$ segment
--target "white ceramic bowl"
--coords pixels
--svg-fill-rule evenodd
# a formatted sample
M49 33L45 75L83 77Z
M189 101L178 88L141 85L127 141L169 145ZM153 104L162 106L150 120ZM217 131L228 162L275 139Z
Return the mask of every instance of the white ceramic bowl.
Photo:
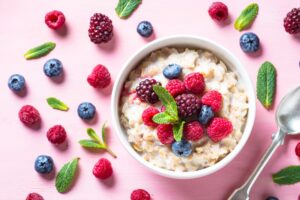
M189 179L196 178L208 175L219 170L229 163L234 158L235 158L244 146L247 141L252 129L254 122L256 108L255 103L255 96L251 81L244 67L234 55L225 48L214 42L204 38L186 35L177 35L158 39L146 45L130 57L123 67L116 80L115 81L112 94L111 110L114 127L116 128L117 134L121 142L130 155L142 164L154 172L163 176L178 179ZM192 172L178 172L172 171L155 166L149 162L144 160L131 146L127 139L127 135L120 122L119 109L120 94L123 88L123 85L132 69L134 69L137 65L140 62L152 52L164 47L191 47L209 50L225 63L230 70L236 72L239 77L239 81L241 81L245 88L248 96L249 106L248 115L243 134L241 139L233 151L220 161L212 166Z

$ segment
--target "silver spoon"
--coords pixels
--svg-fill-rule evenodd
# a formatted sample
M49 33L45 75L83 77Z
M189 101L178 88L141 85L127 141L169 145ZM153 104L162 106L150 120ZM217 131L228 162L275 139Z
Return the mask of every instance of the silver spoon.
M255 169L245 183L239 188L234 191L228 199L229 200L249 200L249 195L251 188L259 175L262 171L265 166L270 159L272 155L278 147L284 143L284 139L287 134L295 135L300 133L300 86L299 86L293 90L286 95L281 101L276 111L276 122L279 127L277 133L273 134L272 139L273 139L271 144L262 158Z

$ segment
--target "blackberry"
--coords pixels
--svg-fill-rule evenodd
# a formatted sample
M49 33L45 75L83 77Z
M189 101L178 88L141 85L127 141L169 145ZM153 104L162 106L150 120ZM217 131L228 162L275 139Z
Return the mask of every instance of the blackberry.
M300 32L300 8L293 8L287 15L284 19L284 27L286 31L287 32L291 34L295 34Z
M187 118L191 117L199 112L201 105L201 100L196 95L192 94L180 94L182 95L178 95L175 99L178 107L179 112L179 116L183 118Z
M155 92L153 90L153 85L160 85L162 84L158 82L154 79L146 79L142 81L141 81L137 87L136 86L136 91L137 95L141 101L146 102L153 104L157 102L158 102L159 99Z
M113 27L111 19L109 19L106 15L99 13L95 13L90 19L90 26L88 31L89 35L91 41L96 44L105 43L111 40L113 36Z

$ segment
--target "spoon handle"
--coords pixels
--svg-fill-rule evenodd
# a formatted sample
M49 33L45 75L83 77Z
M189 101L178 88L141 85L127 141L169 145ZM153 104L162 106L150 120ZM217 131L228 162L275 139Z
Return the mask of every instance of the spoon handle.
M249 194L252 187L257 178L264 168L277 148L284 142L285 132L279 129L277 133L273 135L273 140L271 144L265 153L256 167L245 183L239 188L234 191L228 199L229 200L248 200L249 198Z

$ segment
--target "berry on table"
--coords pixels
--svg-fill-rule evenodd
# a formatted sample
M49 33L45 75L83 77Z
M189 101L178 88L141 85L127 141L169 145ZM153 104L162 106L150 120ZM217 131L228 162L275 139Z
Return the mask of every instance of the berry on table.
M214 112L219 112L222 107L222 96L219 92L215 90L211 90L211 91L206 92L203 96L201 100L201 102L203 105L207 105L211 107Z
M278 198L273 196L270 196L265 199L267 200L280 200Z
M178 106L179 116L186 119L187 118L191 117L199 112L201 106L201 102L200 98L193 94L180 94L182 95L178 95L175 99L177 106Z
M291 34L296 34L300 32L300 8L294 8L289 12L288 13L284 19L284 25L285 31Z
M137 87L136 86L136 91L137 95L141 101L146 102L153 104L157 102L158 102L159 99L157 95L153 90L153 85L160 85L162 84L158 82L154 79L146 79L142 81L141 81Z
M86 102L84 102L80 104L77 109L77 112L80 118L85 120L89 120L93 118L94 118L96 112L96 108L92 103Z
M173 79L169 81L168 82L166 86L166 91L167 89L169 93L174 97L176 97L178 95L183 94L186 90L184 83L181 80L177 79Z
M174 141L173 131L172 127L173 128L171 124L159 124L157 127L157 134L159 141L163 144L172 144L173 140Z
M156 108L152 106L149 107L143 111L142 115L142 119L145 125L149 126L156 127L157 125L159 125L152 121L153 116L159 113L159 110Z
M247 53L255 52L259 49L260 45L260 41L258 37L255 33L249 32L245 33L240 37L240 46L243 51Z
M44 199L40 194L36 193L29 193L27 197L26 196L26 200L44 200Z
M148 21L142 21L138 24L137 28L137 32L143 37L147 37L146 38L151 36L153 32L153 28L152 24Z
M176 64L170 64L163 69L163 74L166 78L171 79L178 78L180 75L182 71L182 67L180 65Z
M215 118L214 117L207 129L207 133L210 138L213 142L218 142L220 141L231 133L233 129L232 124L230 121L224 118L218 117Z
M203 129L201 125L198 121L191 121L193 122L189 122L184 125L183 134L185 139L187 140L194 141L198 141L203 135Z
M95 177L103 180L108 178L113 174L113 170L111 164L109 160L105 158L100 158L102 159L99 159L97 163L94 166L93 170L93 174Z
M45 16L45 22L48 27L55 30L58 29L64 25L65 21L65 17L63 13L62 12L57 10L55 10L48 12Z
M24 89L25 87L25 79L22 75L18 74L14 74L10 76L8 80L8 87L13 91L18 92Z
M200 110L199 116L198 117L198 121L203 125L207 125L212 118L214 117L214 113L211 107L206 105L202 105L201 109Z
M18 114L20 121L24 123L25 125L30 126L37 124L41 121L41 118L39 113L37 109L30 105L25 105L20 109Z
M95 66L92 72L88 77L87 80L89 84L95 88L106 88L111 82L111 77L109 72L107 68L103 65L99 64L100 65Z
M228 17L228 8L224 3L220 2L213 2L211 6L210 6L208 11L211 18L217 21L223 21L227 19Z
M192 152L192 146L190 142L189 144L189 142L185 140L181 140L180 142L174 142L172 145L172 150L175 155L181 157L188 157Z
M46 174L50 173L53 169L54 163L53 164L53 159L49 156L45 155L41 155L36 158L34 166L36 171L41 174Z
M63 71L63 67L61 61L57 59L51 59L49 60L44 64L44 68L43 69L46 76L50 77L54 77L59 76L61 75Z
M298 157L300 157L300 142L298 143L297 144L295 148L295 152Z
M91 41L96 44L105 43L106 43L112 39L113 35L113 25L111 19L105 15L100 13L95 13L90 19L90 25L88 31L89 36Z
M151 198L150 194L147 191L143 189L135 189L137 190L132 191L130 198L132 200L150 200Z
M47 137L49 141L53 144L57 144L55 145L61 144L66 140L67 136L66 132L63 126L59 125L56 125L52 127L47 131Z
M184 83L188 91L189 90L191 92L195 94L199 94L203 93L203 92L205 88L205 83L204 78L202 74L197 72L193 72L195 73L191 73L184 77Z

